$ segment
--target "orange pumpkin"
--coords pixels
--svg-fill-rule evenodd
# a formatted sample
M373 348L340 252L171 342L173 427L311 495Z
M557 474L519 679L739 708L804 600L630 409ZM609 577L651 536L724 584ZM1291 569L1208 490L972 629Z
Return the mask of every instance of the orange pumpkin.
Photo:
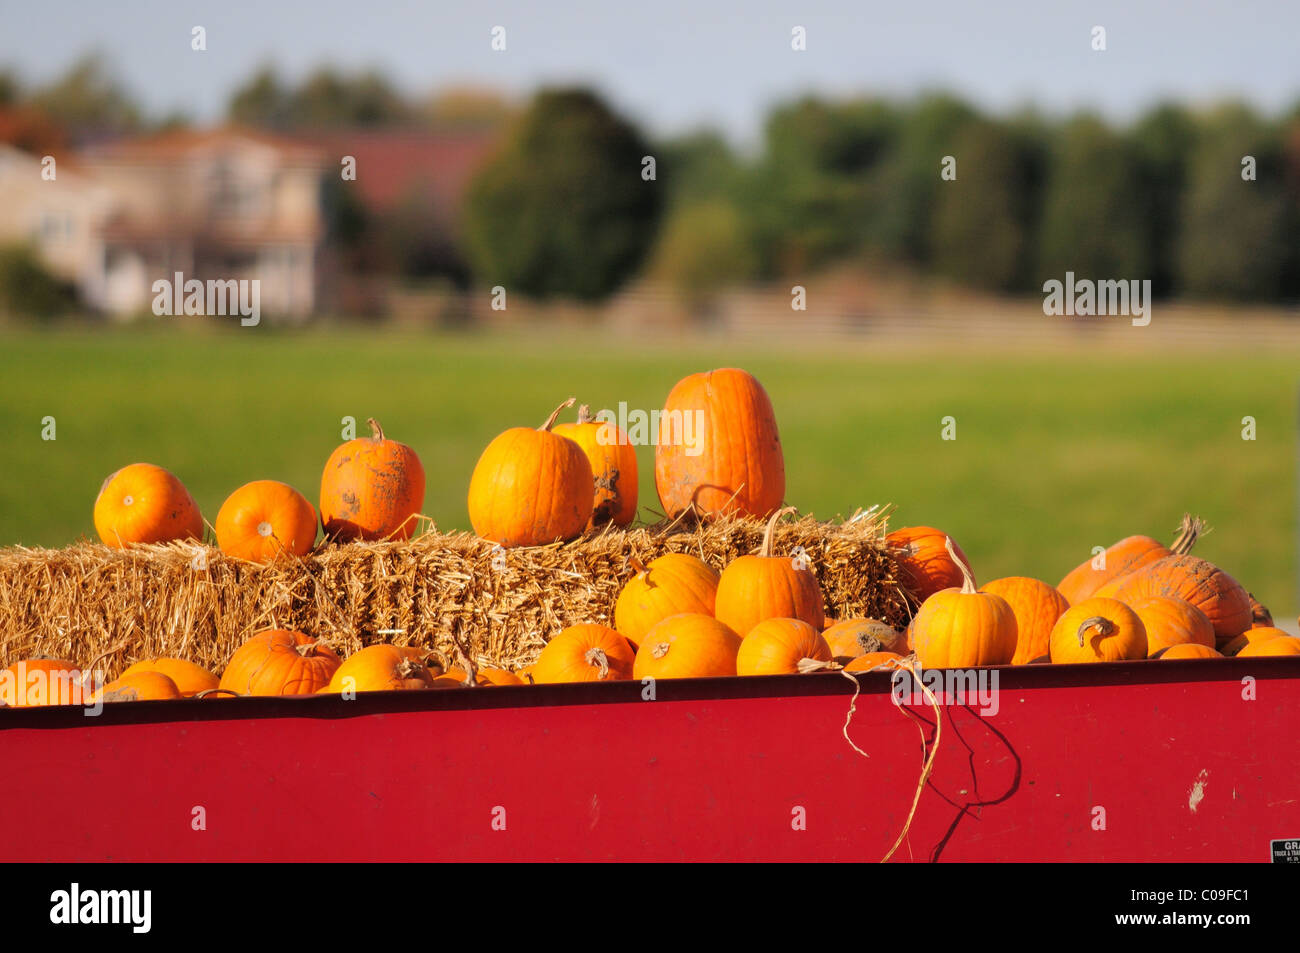
M648 630L667 616L685 613L700 613L710 615L714 613L719 573L695 556L684 553L667 553L643 565L635 557L630 561L635 573L625 585L616 600L614 616L616 630L624 636L635 650Z
M687 613L669 617L656 624L646 635L635 655L633 678L681 678L733 676L737 674L736 662L741 643L740 637L731 629L711 616Z
M219 687L245 695L286 695L311 694L328 684L342 662L333 650L318 642L316 638L296 631L273 629L259 632L235 650L222 676Z
M1056 587L1072 605L1096 595L1114 596L1113 590L1103 593L1099 591L1104 586L1164 557L1190 552L1204 526L1202 521L1185 514L1177 538L1169 548L1152 537L1140 535L1126 537L1105 550L1100 568L1094 567L1095 557L1085 561L1068 573Z
M409 539L416 528L425 493L425 472L417 455L410 447L385 437L379 422L369 417L370 437L349 440L333 451L324 467L320 492L320 515L325 536L340 541L361 540Z
M1201 644L1211 649L1215 648L1215 636L1212 624L1202 611L1182 600L1161 596L1151 596L1128 604L1142 620L1147 634L1147 651L1149 657L1172 645L1187 643Z
M745 370L728 368L693 374L679 381L670 391L660 418L655 457L655 477L658 496L668 517L675 518L692 507L701 515L710 516L725 513L766 517L781 505L785 494L785 465L775 415L768 395L759 382Z
M425 662L427 654L424 650L408 646L400 647L387 644L373 644L353 653L334 670L324 691L332 693L428 689L436 676Z
M1140 659L1147 658L1147 636L1142 619L1128 606L1114 599L1094 597L1085 600L1064 613L1054 627L1050 640L1050 658L1053 663L1098 662Z
M1221 654L1212 648L1196 642L1185 642L1171 645L1157 653L1154 657L1164 660L1188 659L1197 658L1224 658Z
M1300 638L1287 635L1281 637L1253 641L1236 654L1238 658L1249 657L1280 656L1300 656Z
M595 485L591 465L581 447L573 441L550 431L560 411L574 402L572 397L558 407L538 430L515 426L491 441L476 464L470 483L468 506L472 526L479 536L507 547L541 545L580 536L594 513Z
M91 697L91 704L148 700L157 700L178 699L183 697L176 684L164 674L154 671L143 671L129 675L125 675L109 683Z
M714 613L717 619L733 631L748 633L754 626L768 618L798 618L821 631L824 619L824 600L816 578L811 570L790 557L774 555L772 543L776 521L794 508L785 508L774 513L768 521L759 554L736 557L722 572L718 584Z
M1252 612L1252 626L1258 628L1274 626L1274 621L1270 611L1257 600L1252 594L1248 593Z
M317 531L316 512L311 503L292 487L279 481L261 480L243 485L227 498L218 513L215 529L219 548L228 556L260 563L269 562L283 555L303 556L312 550Z
M530 684L524 675L529 669L521 670L520 676L498 668L476 668L473 686L468 685L469 677L465 670L454 665L438 675L434 680L432 688L485 687L524 684Z
M624 638L615 630L602 625L580 624L566 628L551 639L543 649L533 667L533 678L536 683L547 684L569 682L630 680L635 659L635 652Z
M1275 627L1262 627L1252 627L1239 636L1220 646L1219 650L1221 654L1228 657L1237 655L1241 650L1251 643L1279 637L1286 637L1290 633Z
M736 660L737 675L804 674L819 671L834 667L830 648L821 634L808 623L796 619L772 618L759 623L743 638Z
M959 556L954 543L949 540L946 545L950 557L964 574L961 589L949 588L933 594L921 605L910 626L910 639L922 668L961 668L984 665L1001 665L1010 663L1017 649L1016 617L1010 605L999 595L979 591L964 559Z
M894 652L884 651L875 651L858 656L846 665L844 670L850 672L891 671L900 668L904 657Z
M219 687L219 678L204 668L184 659L164 657L156 657L136 662L124 670L122 677L130 676L144 672L154 672L167 676L176 686L182 697L192 697L200 692Z
M1048 653L1050 635L1056 622L1069 608L1069 602L1057 589L1039 580L1028 577L1013 576L995 580L981 587L981 591L1001 596L1011 607L1017 622L1017 646L1011 663L1017 665L1027 664L1033 659Z
M943 531L927 526L902 527L886 535L886 543L894 550L904 586L915 596L918 603L922 603L937 591L963 586L965 574L970 572L970 564L960 547L953 540L948 550L950 539Z
M497 668L480 668L477 674L483 684L501 686L528 684L523 677L512 672Z
M866 618L856 618L838 622L823 630L822 634L836 659L853 658L880 651L896 653L906 649L906 636L883 621Z
M1244 588L1227 573L1205 560L1189 555L1174 555L1157 560L1127 576L1118 588L1115 597L1131 604L1147 597L1157 595L1181 599L1200 609L1213 623L1218 647L1229 642L1252 626L1252 615L1249 596Z
M155 543L183 539L202 539L203 523L198 506L180 480L163 468L148 463L136 463L116 471L104 481L94 504L93 519L99 538L108 546L118 548L135 543Z
M610 523L624 527L634 520L637 512L638 474L636 452L626 433L611 420L596 420L586 404L579 406L577 422L556 424L553 433L576 442L587 457L593 471L595 491L594 506L587 528L595 528Z
M28 707L75 704L83 700L82 690L83 674L74 662L64 659L38 657L17 662L0 671L0 705L7 707Z

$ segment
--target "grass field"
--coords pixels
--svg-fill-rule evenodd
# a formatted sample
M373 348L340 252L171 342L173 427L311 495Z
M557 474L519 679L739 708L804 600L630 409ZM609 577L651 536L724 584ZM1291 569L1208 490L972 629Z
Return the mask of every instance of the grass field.
M896 504L895 524L940 525L961 542L982 581L1006 574L1031 574L1054 582L1096 546L1136 532L1167 538L1185 509L1202 515L1215 528L1197 551L1224 566L1284 619L1293 621L1300 605L1296 584L1296 436L1297 354L1020 354L991 348L981 353L849 349L739 350L719 342L650 347L626 339L604 342L596 332L498 337L376 332L199 331L168 328L0 335L0 428L4 446L0 495L0 543L57 546L94 534L90 507L103 477L128 462L149 461L169 468L187 483L210 522L228 492L252 478L284 479L316 500L322 463L340 440L340 418L377 416L390 435L416 448L429 476L425 510L443 528L469 528L464 495L480 449L508 425L538 425L561 399L573 395L595 407L659 408L673 382L688 372L732 364L748 368L762 380L774 401L785 447L789 502L825 518L878 502ZM650 449L640 448L642 513L656 506ZM957 440L941 440L941 417L956 418ZM1257 420L1257 440L1242 440L1242 417ZM42 418L56 419L57 440L42 440Z

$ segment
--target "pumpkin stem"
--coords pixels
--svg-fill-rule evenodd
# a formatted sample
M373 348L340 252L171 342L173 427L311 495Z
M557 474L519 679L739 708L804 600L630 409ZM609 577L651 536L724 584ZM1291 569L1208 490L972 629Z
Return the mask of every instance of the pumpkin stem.
M236 697L246 697L235 690L218 687L200 690L193 697L196 699L202 699L214 694L227 694Z
M605 652L598 647L593 647L588 649L584 656L584 661L589 665L599 668L598 678L602 680L608 677L610 669L608 658Z
M1188 513L1184 513L1178 534L1170 547L1172 553L1178 555L1184 555L1190 552L1200 536L1206 532L1207 528L1205 522L1198 517L1194 517Z
M458 647L460 657L466 673L465 685L468 687L477 687L477 672L478 668L467 652L462 647Z
M629 558L628 563L637 575L648 573L648 567L635 555Z
M595 418L591 413L589 405L583 404L579 406L577 418L577 423L584 424L595 422Z
M367 419L367 423L371 430L372 436L375 443L382 443L385 438L382 428L375 418L372 417Z
M570 397L556 408L538 430L544 432L549 432L557 419L561 411L573 405L576 401L576 397Z
M1085 632L1090 628L1096 627L1103 638L1108 636L1117 630L1116 625L1108 619L1100 616L1096 616L1085 620L1079 627L1077 634L1079 647L1083 648L1085 641Z
M953 561L961 571L963 576L963 585L961 590L962 594L973 594L979 592L972 573L967 563L956 554L951 537L945 537L945 547Z
M772 545L775 526L778 520L786 514L797 511L795 506L778 509L770 518L764 533L762 544L759 555L763 557L770 557L772 554Z
M301 657L312 657L316 654L317 648L315 641L295 646L295 650Z
M806 674L826 670L833 671L843 667L834 661L824 661L808 657L804 657L799 660L796 666L798 674Z
M421 669L426 669L427 667L412 659L404 657L398 663L395 670L396 674L403 679L408 679L419 673Z
M654 658L659 659L663 658L668 652L670 648L670 643L662 642L654 645L651 649L651 653Z

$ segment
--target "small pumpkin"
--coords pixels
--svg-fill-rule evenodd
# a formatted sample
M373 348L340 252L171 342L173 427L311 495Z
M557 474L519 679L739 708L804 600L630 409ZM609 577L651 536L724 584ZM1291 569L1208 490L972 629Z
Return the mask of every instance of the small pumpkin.
M885 651L877 651L864 654L855 658L844 667L845 672L891 671L902 667L903 656L893 652Z
M1181 599L1200 609L1210 619L1215 631L1217 647L1227 644L1252 626L1252 614L1248 592L1232 577L1208 561L1190 555L1173 555L1154 561L1124 578L1114 597L1130 604L1150 596L1166 596Z
M905 586L920 604L935 593L945 589L961 587L970 568L969 562L960 547L941 530L928 526L902 527L886 535L886 544L892 548Z
M778 510L768 519L759 554L738 556L724 569L719 578L714 611L716 618L734 632L748 632L767 618L798 618L821 631L824 619L824 601L817 579L810 569L790 557L773 555L773 537L776 523L784 514L795 511L793 507Z
M736 660L737 675L806 674L834 667L831 650L823 636L809 624L798 619L772 618L758 623L742 640Z
M399 647L387 644L372 644L353 653L334 670L324 691L332 693L428 689L437 675L426 663L427 651L408 646Z
M529 684L518 674L503 669L489 667L490 668L480 668L477 673L483 684L501 686Z
M645 632L668 616L685 613L700 613L710 615L714 613L719 573L700 559L688 553L667 553L644 565L634 557L630 561L635 573L624 586L616 600L614 616L615 628L636 650Z
M1102 662L1143 659L1147 657L1147 635L1141 618L1127 605L1117 600L1103 597L1095 597L1085 600L1064 613L1054 627L1050 640L1050 659L1054 663Z
M569 397L537 430L515 426L492 440L479 459L471 477L468 501L469 516L476 534L507 547L541 545L577 537L583 533L594 511L595 485L591 465L581 447L572 440L551 432L560 411L575 401Z
M1286 631L1271 626L1267 627L1252 627L1239 636L1218 647L1221 654L1228 657L1237 655L1241 650L1251 643L1289 635Z
M161 700L178 699L183 697L178 687L172 679L157 671L142 671L129 675L125 674L116 680L109 683L91 697L90 704L147 700Z
M735 676L737 672L736 662L741 643L740 637L731 629L710 615L687 613L669 617L656 624L646 635L636 653L633 669L633 678L681 678Z
M523 671L519 675L497 668L475 668L474 687L486 687L525 684L530 684L523 675ZM457 666L451 666L436 676L432 688L472 687L468 685L469 677L465 670Z
M1018 576L996 579L981 587L981 591L1001 596L1011 607L1017 622L1017 647L1010 664L1018 665L1027 664L1032 660L1047 653L1051 633L1056 621L1069 609L1069 602L1056 588L1034 578Z
M1142 620L1146 631L1148 657L1152 657L1169 646L1185 643L1197 643L1213 649L1215 645L1215 636L1212 624L1202 611L1182 600L1161 596L1151 596L1133 602L1129 604Z
M904 634L883 621L867 618L855 618L838 622L823 630L823 635L835 659L853 659L869 653L884 651L896 653L906 649L906 638Z
M144 672L154 672L167 676L176 686L182 697L192 697L200 692L217 688L220 681L216 675L201 666L184 659L165 657L154 657L133 663L123 671L122 678Z
M533 666L533 678L536 683L545 684L573 682L626 680L631 678L636 653L619 632L605 626L593 624L579 624L568 627L553 637L542 650Z
M554 426L553 433L576 442L587 457L593 471L595 491L594 506L587 528L597 528L609 523L619 526L629 525L637 517L638 473L636 452L626 433L611 420L599 420L592 416L588 404L579 406L577 423L561 423Z
M1195 642L1184 642L1171 645L1155 654L1154 658L1171 660L1201 658L1224 658L1221 654L1211 647Z
M713 516L725 513L758 517L767 517L782 504L785 494L785 465L776 419L769 396L757 379L743 369L725 368L690 375L678 382L669 393L661 416L655 455L655 479L658 496L668 517L673 520L692 507L698 515Z
M1017 649L1017 619L1009 603L1000 595L979 591L964 559L959 556L954 543L947 540L948 553L963 573L963 583L960 589L950 588L934 593L921 605L910 626L910 640L922 668L962 668L985 665L1001 665L1010 663Z
M328 684L341 663L336 653L313 637L297 631L273 629L259 632L236 649L222 675L219 687L244 695L286 695L311 694Z
M424 470L418 456L409 446L387 438L375 418L368 418L371 436L349 440L334 450L327 461L322 476L320 495L320 515L325 536L339 541L362 540L409 539L416 527L424 501L426 480Z
M153 464L139 463L129 465L111 474L103 483L94 504L93 519L99 537L108 546L118 548L132 544L143 544L202 538L203 523L199 508L181 481L170 472Z
M0 671L0 705L7 707L33 707L81 703L83 674L75 663L66 659L34 657L13 664Z
M1237 653L1237 658L1252 657L1281 656L1300 656L1300 639L1289 635L1261 640L1251 642Z
M215 529L219 548L228 556L265 564L284 555L303 556L311 551L317 532L316 511L310 502L294 488L280 481L260 480L245 484L227 498L218 513Z
M1106 549L1101 560L1101 568L1094 566L1095 557L1086 560L1066 575L1056 587L1072 605L1096 595L1114 597L1114 591L1101 592L1102 587L1166 556L1189 553L1204 529L1204 522L1185 513L1175 541L1168 547L1152 537L1141 535L1126 537Z

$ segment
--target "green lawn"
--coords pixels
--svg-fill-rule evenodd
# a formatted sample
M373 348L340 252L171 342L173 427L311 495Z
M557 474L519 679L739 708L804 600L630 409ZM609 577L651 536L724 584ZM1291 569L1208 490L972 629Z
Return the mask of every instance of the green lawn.
M315 500L321 466L339 439L340 418L377 416L389 434L417 449L429 475L425 510L444 528L468 528L464 495L477 454L496 433L513 424L538 425L561 399L573 395L595 406L657 408L676 379L692 371L737 364L757 374L773 398L785 443L789 502L825 518L875 503L896 503L896 525L923 523L944 527L964 546L980 579L1027 573L1054 582L1093 547L1135 532L1168 538L1185 508L1201 515L1215 527L1197 551L1226 567L1282 617L1293 621L1300 604L1296 594L1296 354L1027 354L865 350L737 349L720 342L647 348L630 339L605 340L596 332L501 337L432 335L390 331L287 332L169 328L0 335L0 430L4 444L0 494L0 543L59 545L93 534L91 503L104 476L128 462L150 461L171 469L190 487L209 521L233 488L258 477L286 480ZM655 507L651 452L641 448L641 503ZM957 440L939 439L944 415L957 418ZM1258 439L1241 439L1241 418L1257 419ZM57 440L40 438L46 415L57 420Z

